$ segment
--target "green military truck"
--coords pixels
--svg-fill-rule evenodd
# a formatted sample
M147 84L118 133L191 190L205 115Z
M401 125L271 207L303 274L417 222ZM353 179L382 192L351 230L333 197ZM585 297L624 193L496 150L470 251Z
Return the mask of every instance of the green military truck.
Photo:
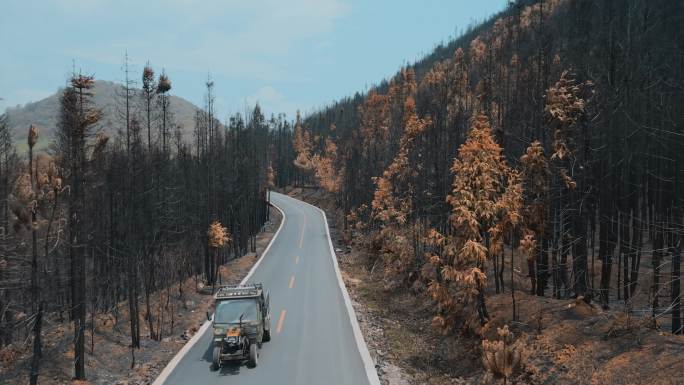
M215 300L214 317L207 313L208 319L212 320L213 332L213 353L212 370L218 370L224 362L231 361L246 362L251 367L256 367L258 363L258 351L261 347L262 343L270 340L270 295L263 290L263 284L254 284L239 286L220 286L214 296Z

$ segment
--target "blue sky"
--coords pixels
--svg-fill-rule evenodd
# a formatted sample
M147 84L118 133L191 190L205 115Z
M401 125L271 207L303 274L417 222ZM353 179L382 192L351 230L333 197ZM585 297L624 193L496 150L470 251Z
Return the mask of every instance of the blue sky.
M258 101L267 112L285 112L291 117L297 109L310 111L341 97L361 91L391 75L403 64L413 61L430 52L433 46L505 7L507 0L405 0L47 0L3 0L0 16L0 102L0 109L42 99L64 85L75 61L76 69L105 80L120 81L123 77L121 69L124 54L127 49L136 81L147 60L157 70L165 69L173 83L173 93L201 106L203 102L204 82L210 72L215 82L217 111L222 118Z

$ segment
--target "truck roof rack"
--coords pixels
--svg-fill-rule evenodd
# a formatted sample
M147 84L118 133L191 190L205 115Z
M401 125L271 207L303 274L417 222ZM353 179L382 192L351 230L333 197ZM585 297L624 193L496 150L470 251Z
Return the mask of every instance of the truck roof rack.
M245 285L225 286L220 286L214 295L215 300L226 299L242 298L251 297L255 297L261 295L263 291L263 286L260 282L256 284Z

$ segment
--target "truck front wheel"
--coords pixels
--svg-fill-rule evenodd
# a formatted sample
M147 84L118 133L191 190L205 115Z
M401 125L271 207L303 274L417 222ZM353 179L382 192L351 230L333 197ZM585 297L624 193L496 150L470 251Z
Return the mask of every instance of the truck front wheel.
M215 346L213 349L213 357L211 368L214 371L219 369L220 367L221 362L220 358L221 348L220 346Z
M252 368L257 366L258 362L258 354L257 345L255 344L251 344L249 352L249 364Z

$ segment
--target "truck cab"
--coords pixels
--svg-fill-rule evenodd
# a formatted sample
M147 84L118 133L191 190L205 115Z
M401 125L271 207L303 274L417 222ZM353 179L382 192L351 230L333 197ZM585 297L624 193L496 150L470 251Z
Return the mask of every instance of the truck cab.
M212 340L213 350L212 369L216 370L224 363L228 361L247 361L249 366L254 367L258 364L258 351L261 347L262 343L270 340L270 295L264 291L262 284L239 286L220 286L214 296L215 301L214 314L212 321L213 336Z

